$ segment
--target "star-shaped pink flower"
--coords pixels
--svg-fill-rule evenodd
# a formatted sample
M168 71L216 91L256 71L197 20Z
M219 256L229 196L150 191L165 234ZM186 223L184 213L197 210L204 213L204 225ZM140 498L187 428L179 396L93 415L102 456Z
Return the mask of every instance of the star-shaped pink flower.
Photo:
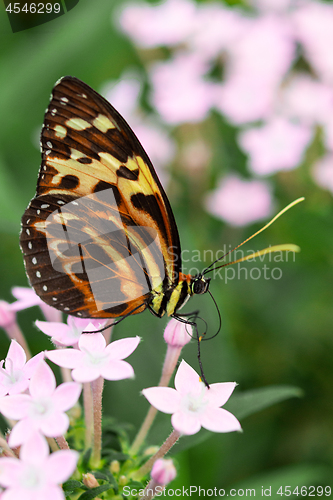
M0 373L0 397L8 394L12 395L22 393L28 388L30 379L36 367L40 361L44 357L44 353L39 353L27 362L25 352L21 345L16 341L12 339L5 362L5 368L2 367L3 361L1 362Z
M223 432L240 431L241 427L239 421L231 413L224 409L220 408L228 400L237 383L219 383L211 384L209 390L200 379L199 375L183 360L180 365L175 377L175 389L167 387L154 387L142 390L142 393L155 408L162 412L172 414L171 422L175 430L182 434L192 435L198 432L202 427L214 432Z
M69 382L61 384L56 389L56 382L55 377L51 369L43 359L36 368L31 378L29 385L29 390L30 394L22 394L4 397L0 399L0 411L8 418L18 421L11 431L8 444L12 447L16 447L22 444L36 431L40 432L48 437L57 437L62 435L67 431L69 424L69 418L65 412L71 408L77 401L80 395L81 389L81 385L75 382Z
M140 341L140 337L126 338L115 341L107 345L104 337L101 333L81 334L78 344L78 349L60 349L46 352L46 356L56 364L65 368L73 369L72 374L73 379L79 382L90 382L100 377L109 380L119 380L134 377L134 371L131 365L123 360L129 356L136 348ZM91 325L92 332L94 329L93 325Z
M16 500L20 499L29 500L65 500L65 496L62 489L59 485L68 479L74 472L79 455L75 450L63 450L57 451L49 455L49 448L45 438L38 433L33 433L22 447L20 451L20 459L16 458L0 457L0 485L7 489L2 495L0 500Z

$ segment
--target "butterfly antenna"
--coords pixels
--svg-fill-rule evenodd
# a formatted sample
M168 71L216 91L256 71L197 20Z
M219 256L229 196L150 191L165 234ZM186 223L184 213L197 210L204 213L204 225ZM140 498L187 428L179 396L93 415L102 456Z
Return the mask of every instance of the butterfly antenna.
M206 332L202 335L199 335L199 333L198 328L196 323L194 323L194 327L196 332L197 343L198 349L197 354L200 371L201 376L201 380L204 382L205 386L209 389L210 387L208 383L204 373L203 368L201 357L201 342Z
M210 340L214 338L218 335L221 330L222 324L222 320L219 308L216 301L213 296L210 290L208 288L208 292L212 299L215 305L218 315L219 320L219 324L217 332L213 335L207 338L202 338L202 340Z
M246 257L223 265L216 268L213 267L216 263L224 259L228 255L233 252L246 243L262 232L275 222L278 218L291 208L305 199L306 198L302 197L297 199L288 205L276 215L264 226L259 230L246 239L238 245L233 249L229 251L221 257L217 259L206 268L202 271L201 275L204 275L209 272L213 271L222 267L253 258L257 256L262 255L266 253L271 253L275 251L279 251L283 250L287 251L298 252L300 251L299 247L291 244L279 245L273 247L269 247L261 251L262 253L257 252Z

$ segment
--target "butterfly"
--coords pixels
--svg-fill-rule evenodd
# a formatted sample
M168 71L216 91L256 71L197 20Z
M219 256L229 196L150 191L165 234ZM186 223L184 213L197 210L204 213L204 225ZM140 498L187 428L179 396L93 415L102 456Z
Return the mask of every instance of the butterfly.
M44 119L41 136L41 149L42 161L38 178L36 194L23 214L20 241L27 275L31 285L44 302L68 314L84 318L123 318L149 309L157 318L166 315L182 320L179 310L193 294L205 294L209 289L209 280L202 273L196 276L182 273L180 240L174 216L168 199L151 162L136 136L124 119L103 97L77 78L65 76L55 84Z

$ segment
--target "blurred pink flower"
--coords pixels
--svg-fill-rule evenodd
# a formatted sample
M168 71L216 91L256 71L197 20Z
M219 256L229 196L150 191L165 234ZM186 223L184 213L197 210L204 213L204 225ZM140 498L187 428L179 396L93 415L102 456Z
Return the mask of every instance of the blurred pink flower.
M305 3L298 9L294 13L292 17L295 33L299 41L304 47L306 56L314 69L325 82L333 83L333 60L332 56L333 36L333 6L323 2L311 1Z
M266 13L266 12L287 13L289 8L293 6L295 4L295 0L250 0L250 4L258 10L258 11Z
M175 154L176 148L175 144L171 137L157 124L148 120L149 119L134 124L134 129L141 143L155 167L162 168L168 165L173 159Z
M287 116L298 119L303 123L311 124L324 122L333 115L333 88L318 81L303 72L295 75L281 91L281 100L282 112Z
M216 87L215 98L215 104L217 109L228 117L231 122L235 124L242 124L266 118L270 116L273 110L273 105L276 92L276 87L264 80L253 77L250 72L248 75L234 75L227 79L226 83Z
M219 407L225 404L231 395L237 383L212 383L208 389L193 368L183 360L180 365L175 377L175 389L167 387L151 387L143 390L142 393L155 408L165 413L172 414L171 422L175 430L183 434L192 435L198 432L202 426L203 427L213 432L231 432L241 430L241 426L236 417L226 410Z
M229 60L227 68L227 75L235 74L256 79L261 79L268 84L275 86L279 84L290 67L295 55L295 45L292 32L288 23L283 19L272 15L268 15L253 19L247 24L247 28L244 32L230 48L229 53Z
M57 345L66 346L73 346L77 344L81 335L91 323L96 330L102 329L106 324L107 320L100 319L80 318L68 316L67 320L67 324L60 322L47 322L36 320L35 324L42 332L51 337L52 342Z
M213 102L214 92L213 93L214 85L203 78L209 67L194 54L187 54L183 53L177 55L175 58L164 62L155 63L150 69L150 76L153 88L151 99L153 104L165 122L174 125L185 122L196 122L205 119Z
M13 296L18 300L11 305L11 309L17 311L37 305L40 307L47 321L61 321L62 315L61 311L54 308L43 302L33 289L28 287L13 287L11 291Z
M263 126L250 128L240 133L239 138L239 145L245 152L249 154L249 167L254 173L262 175L271 174L281 170L287 170L295 168L302 161L306 148L309 144L313 136L313 132L310 127L300 124L295 124L282 117L276 117Z
M22 446L20 450L20 458L4 457L0 457L0 485L7 489L0 498L11 500L65 500L65 495L60 485L72 475L75 469L79 456L78 452L71 450L60 450L49 454L49 447L47 442L44 437L35 432Z
M157 459L154 463L151 472L151 477L155 482L157 484L162 485L166 485L172 481L177 476L177 472L172 459Z
M229 224L236 226L243 226L268 217L272 211L272 200L270 187L267 182L256 180L243 180L235 176L229 176L221 180L216 190L208 194L205 201L206 209L215 216L224 220Z
M325 156L316 162L313 167L312 175L316 183L321 187L330 191L333 195L333 154L331 153Z
M157 5L153 6L148 4L129 4L124 7L120 15L120 25L122 29L138 46L145 47L152 47L164 45L170 46L183 42L191 31L194 22L195 12L195 3L188 0L167 0Z
M192 32L189 35L187 42L191 51L192 49L197 55L206 59L212 59L219 55L220 52L229 49L232 45L243 32L245 26L248 21L245 17L241 15L239 11L228 9L221 4L215 3L198 4Z
M107 82L102 89L102 94L125 119L130 122L137 109L141 88L141 82L137 74L128 72L122 75L119 80Z

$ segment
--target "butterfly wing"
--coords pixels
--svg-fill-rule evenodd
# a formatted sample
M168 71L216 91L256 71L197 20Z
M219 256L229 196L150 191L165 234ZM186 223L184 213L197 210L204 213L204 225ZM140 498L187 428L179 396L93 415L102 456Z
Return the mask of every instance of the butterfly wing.
M22 218L21 246L30 283L45 302L69 313L83 317L116 317L144 310L152 290L162 290L175 286L181 268L179 236L170 205L150 160L130 127L111 105L87 85L74 77L64 77L55 85L45 117L41 138L42 162L38 180L36 196L31 202Z

